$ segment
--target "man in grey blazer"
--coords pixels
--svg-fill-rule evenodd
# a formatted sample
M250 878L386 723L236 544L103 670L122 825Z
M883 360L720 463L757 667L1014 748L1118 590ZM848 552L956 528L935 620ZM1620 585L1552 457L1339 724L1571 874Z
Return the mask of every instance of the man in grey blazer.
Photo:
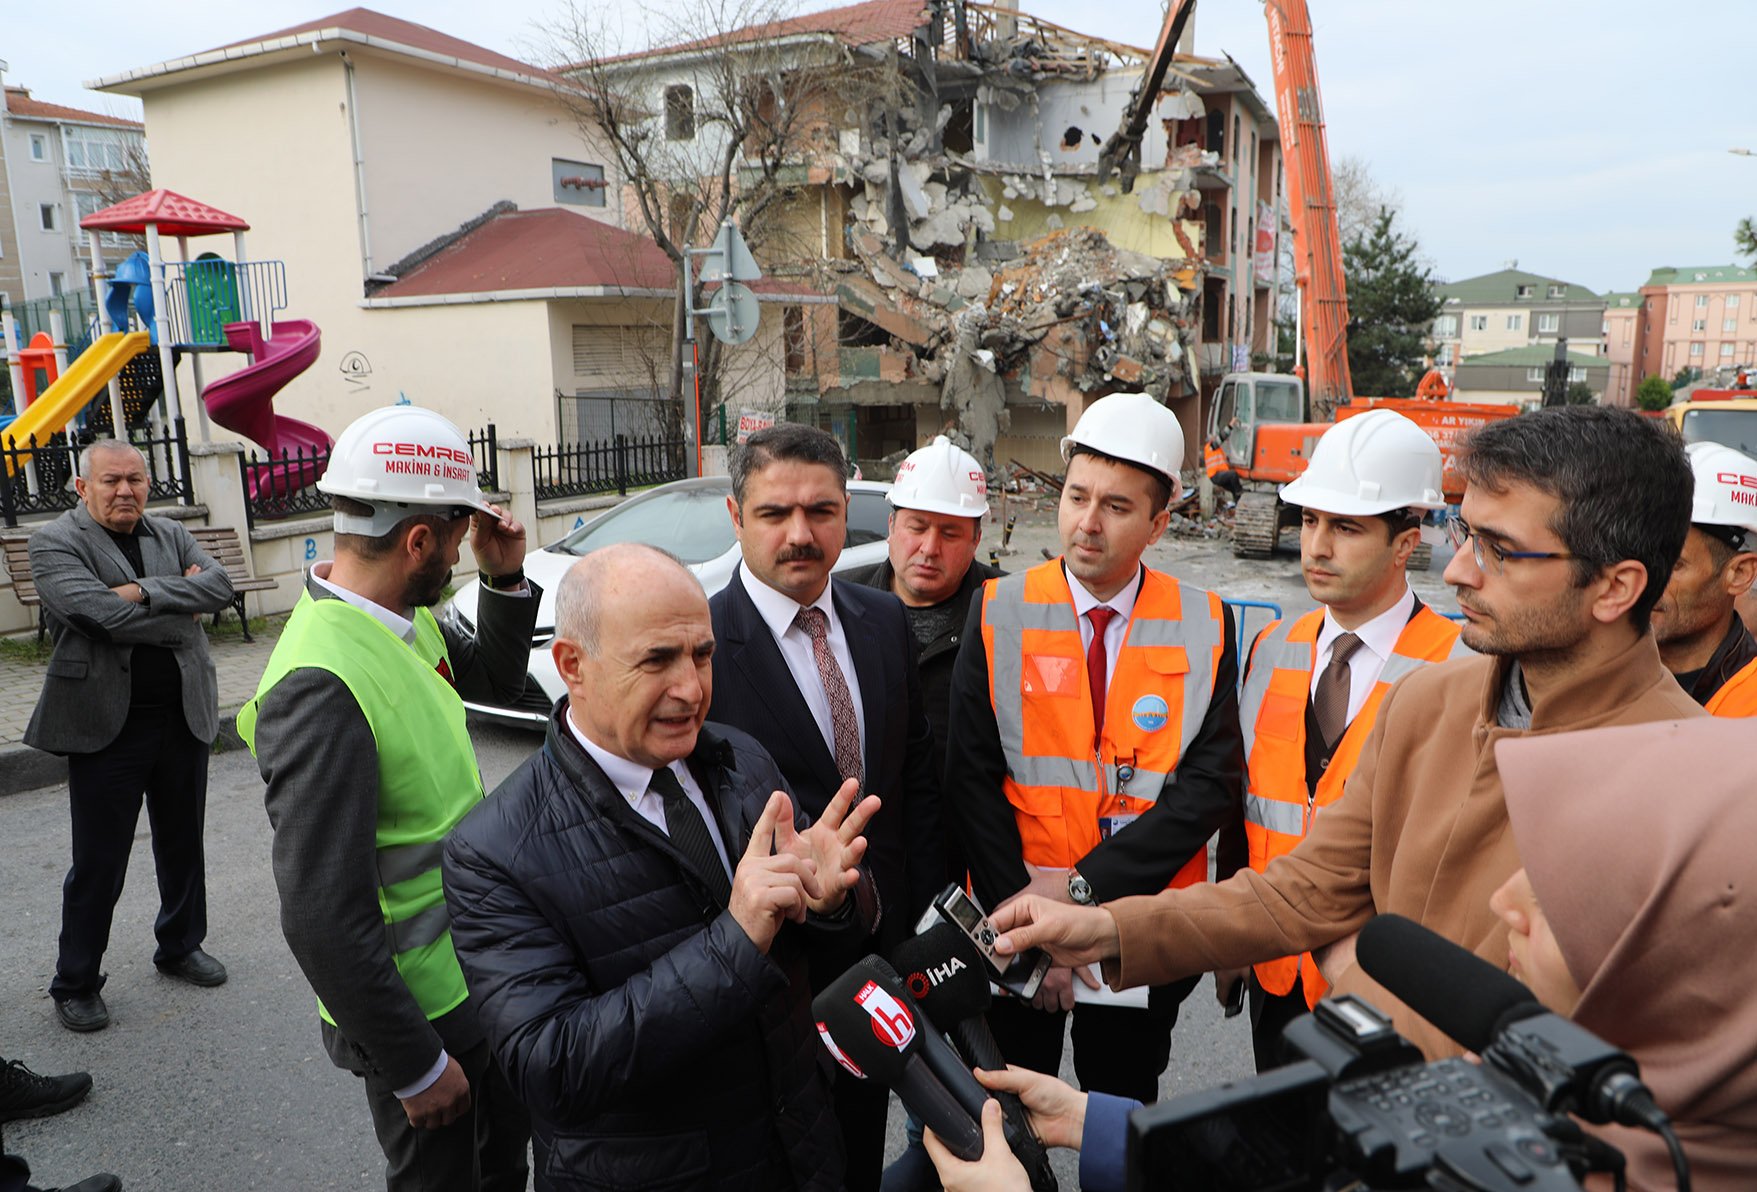
M75 487L84 503L33 534L30 545L32 570L55 644L42 692L24 738L27 744L68 758L73 858L63 889L63 916L56 973L50 988L61 1023L74 1031L95 1031L109 1025L99 968L109 937L113 909L122 889L144 791L161 898L154 963L167 975L208 987L225 982L226 969L201 949L207 930L203 841L208 756L218 728L216 677L199 617L226 608L234 594L228 575L177 521L147 516L148 479L143 456L129 444L101 439L84 450Z

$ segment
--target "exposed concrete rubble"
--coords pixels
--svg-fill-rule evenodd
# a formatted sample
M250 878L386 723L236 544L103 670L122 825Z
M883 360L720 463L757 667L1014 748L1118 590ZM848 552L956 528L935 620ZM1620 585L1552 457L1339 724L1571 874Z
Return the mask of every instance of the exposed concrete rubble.
M1199 392L1195 347L1203 320L1202 187L1214 188L1221 157L1197 144L1206 108L1189 70L1173 69L1158 109L1165 131L1132 194L1096 180L1096 146L1115 126L1144 52L977 5L928 4L914 44L920 58L903 63L918 92L889 110L868 110L859 136L840 136L834 174L847 182L847 237L851 258L826 263L841 314L836 369L817 371L819 395L862 403L864 383L916 384L919 403L935 385L951 431L984 460L1008 424L1007 403L1081 405L1084 397L1123 389L1146 391L1165 401ZM975 110L987 112L986 139L971 130ZM940 27L955 16L958 33L948 48Z

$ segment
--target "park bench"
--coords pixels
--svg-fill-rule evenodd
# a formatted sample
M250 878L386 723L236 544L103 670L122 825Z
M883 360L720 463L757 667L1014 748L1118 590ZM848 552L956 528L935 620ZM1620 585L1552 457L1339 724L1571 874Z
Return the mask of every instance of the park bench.
M249 630L244 598L248 592L273 590L279 586L276 580L253 578L250 573L244 549L235 529L228 527L201 527L190 530L192 535L202 549L224 567L232 583L234 594L231 604L239 614L244 642L254 642ZM5 566L13 584L15 597L23 607L38 609L37 624L39 644L44 636L45 617L34 581L28 552L29 534L0 536L0 545L4 546ZM218 625L222 613L216 611L213 622Z

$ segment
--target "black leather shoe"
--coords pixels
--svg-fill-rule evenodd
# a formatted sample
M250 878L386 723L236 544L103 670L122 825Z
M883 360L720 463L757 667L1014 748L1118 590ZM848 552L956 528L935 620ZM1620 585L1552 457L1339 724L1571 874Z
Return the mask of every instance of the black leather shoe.
M18 1060L0 1063L0 1123L52 1115L73 1107L89 1093L92 1083L89 1073L79 1072L56 1076L40 1076Z
M103 1029L110 1024L110 1018L103 1000L97 992L86 995L79 995L56 1001L56 1012L63 1026L70 1030L78 1032L90 1032Z
M198 948L175 960L156 964L162 973L198 986L210 987L224 984L228 976L227 971L221 963Z
M101 1173L87 1178L75 1184L59 1189L49 1189L44 1192L121 1192L123 1186L118 1176L107 1173Z

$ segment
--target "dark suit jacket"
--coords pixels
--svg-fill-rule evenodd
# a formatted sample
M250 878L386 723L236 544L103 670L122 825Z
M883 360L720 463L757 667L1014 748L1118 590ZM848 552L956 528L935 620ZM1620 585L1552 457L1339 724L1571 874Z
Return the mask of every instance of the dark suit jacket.
M32 747L59 754L91 754L109 745L123 729L131 703L129 664L136 644L170 648L181 674L182 711L190 733L205 744L218 735L217 680L198 614L215 613L228 606L234 593L225 569L203 551L178 521L146 515L138 535L145 575L139 577L109 533L80 505L35 532L29 544L32 569L55 645L41 695L23 739ZM118 597L110 588L137 581L150 599L150 608ZM202 568L193 578L183 574L191 564Z
M943 885L939 782L932 770L932 733L925 712L913 638L901 602L891 594L833 580L831 598L847 639L863 703L865 794L878 794L884 805L867 827L867 862L883 905L879 939L882 950L912 934L916 918ZM726 587L709 600L717 647L713 657L714 687L709 719L748 732L768 750L810 817L819 817L841 783L830 746L824 740L772 634L748 596L741 564Z

